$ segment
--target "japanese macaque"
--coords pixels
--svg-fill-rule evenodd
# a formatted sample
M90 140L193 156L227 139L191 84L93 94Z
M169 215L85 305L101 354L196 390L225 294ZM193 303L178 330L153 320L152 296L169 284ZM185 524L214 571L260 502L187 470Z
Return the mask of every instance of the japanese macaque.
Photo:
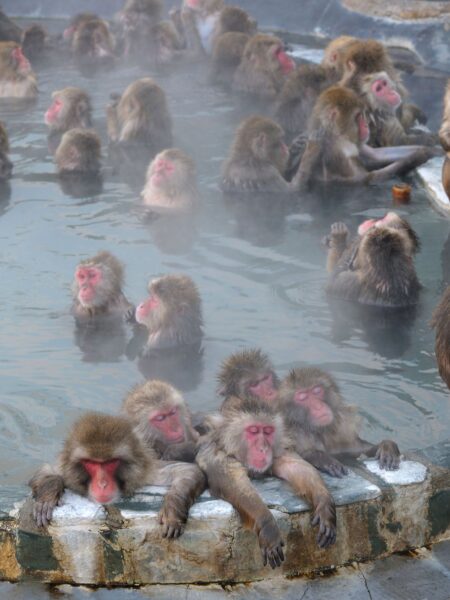
M119 318L132 318L134 307L126 298L122 291L124 283L124 276L123 267L116 257L106 251L102 251L94 256L80 262L76 268L72 286L73 302L72 311L76 319L83 322L99 316L111 316Z
M264 100L274 100L281 89L286 78L295 68L295 62L285 53L283 42L275 36L264 34L258 34L250 38L245 47L242 59L235 73L233 81L233 89L238 92L258 97Z
M165 93L151 78L142 78L129 85L121 96L114 99L112 103L107 107L107 116L108 134L111 142L131 143L135 142L147 145L156 153L172 145L172 120L168 108Z
M84 12L86 13L79 13L74 16L70 19L69 25L64 29L62 36L67 43L71 44L75 34L86 23L90 21L99 19L98 15L94 13Z
M77 128L90 128L92 125L91 115L92 111L91 102L88 94L83 90L76 87L67 87L52 93L52 103L45 113L45 122L52 132L64 132L70 129Z
M0 121L0 182L10 178L12 173L13 167L12 163L8 157L9 149L9 140L7 132L4 124Z
M35 99L38 93L36 77L27 58L23 55L21 47L17 43L11 42L0 42L0 98L21 98L29 100Z
M328 70L333 70L338 78L342 77L344 70L344 62L343 58L346 51L349 46L359 39L352 36L344 35L331 40L324 50L324 54L321 62L321 66Z
M60 175L69 175L73 174L77 175L98 176L101 168L101 143L96 131L78 128L67 130L62 136L61 141L55 153L55 162Z
M212 84L217 85L221 85L230 88L237 68L241 62L245 47L250 38L249 34L233 31L221 34L215 41L210 63L210 71L209 78Z
M444 110L442 123L439 132L439 138L442 146L446 154L443 165L442 174L442 184L447 195L450 199L450 80L448 81L444 97Z
M181 150L172 148L159 153L150 164L147 171L145 186L141 194L144 206L154 212L162 214L178 214L190 212L198 206L199 200L195 164L193 160Z
M282 537L275 519L251 483L250 478L262 478L268 475L273 475L288 482L297 494L305 498L311 504L314 515L312 525L319 525L318 544L322 548L334 543L336 535L336 516L334 502L316 469L301 458L291 449L291 441L286 438L281 415L277 414L253 401L247 400L238 410L231 410L221 417L221 421L200 445L196 461L207 476L210 490L212 494L231 503L240 515L243 525L256 533L265 566L268 562L272 568L280 566L284 558Z
M183 6L181 12L181 20L183 28L187 51L191 54L201 56L205 54L211 54L215 37L217 33L217 28L221 13L224 4L223 0L183 0Z
M296 452L318 469L335 477L341 477L349 471L334 455L347 454L356 458L362 454L378 459L380 468L388 470L398 469L400 461L400 454L397 444L390 440L384 440L377 444L372 444L361 439L358 433L360 428L359 419L356 414L356 408L345 404L335 380L327 373L317 368L296 368L282 381L279 392L279 407L284 417L288 435L294 440Z
M137 306L135 314L136 321L148 329L148 338L142 354L147 355L154 349L159 349L196 344L202 338L202 315L201 300L197 288L192 279L185 275L179 274L170 274L151 280L148 287L149 297Z
M45 55L48 48L48 38L47 33L41 25L33 24L23 32L21 44L24 55L32 64L38 63Z
M96 16L95 18L87 18L78 22L73 33L71 41L71 48L76 61L81 66L91 66L95 67L99 66L104 67L113 65L115 60L115 41L110 31L107 22Z
M223 164L221 186L224 192L293 192L300 189L302 182L296 174L290 183L283 177L288 161L288 149L283 140L283 131L280 126L270 119L253 115L241 123L236 133L229 157Z
M161 459L168 460L179 460L189 462L194 462L196 454L196 443L199 436L192 426L191 415L185 401L179 391L167 383L159 380L150 380L132 389L125 399L123 405L123 410L131 421L135 432L145 445L152 447Z
M364 106L362 102L352 90L339 86L334 86L322 92L317 101L310 121L306 146L302 155L299 151L300 147L295 139L290 148L289 171L294 172L304 185L316 182L330 182L363 183L380 182L406 173L425 162L431 157L437 154L437 150L423 146L405 146L378 148L372 148L367 145L370 133L368 124L363 114Z
M276 400L279 381L269 357L260 349L251 349L237 352L228 357L222 364L218 376L219 392L224 398L221 408L222 412L231 407L238 407L242 399L251 398L270 404Z
M34 500L33 513L38 526L47 526L52 518L54 508L61 503L64 490L68 489L100 504L107 505L134 494L138 488L144 485L169 485L159 515L162 537L177 538L183 531L190 507L204 488L204 476L196 466L184 463L159 461L149 447L145 449L132 430L130 422L123 417L106 415L95 413L87 413L75 423L55 466L43 465L29 482Z
M450 390L450 285L444 293L439 303L433 313L431 324L436 331L435 346L435 351L440 375Z
M327 287L327 293L368 305L395 308L411 306L417 304L421 287L416 274L413 259L420 246L418 237L408 222L393 212L389 212L383 218L366 220L358 227L358 237L350 245L348 229L344 223L334 223L327 238L328 250L327 268L330 273L330 278Z
M360 77L353 88L362 100L364 105L364 115L368 122L370 134L368 142L370 146L377 147L418 144L435 145L438 141L437 136L426 131L406 132L397 115L398 109L402 102L402 97L396 89L396 85L386 72L376 72Z

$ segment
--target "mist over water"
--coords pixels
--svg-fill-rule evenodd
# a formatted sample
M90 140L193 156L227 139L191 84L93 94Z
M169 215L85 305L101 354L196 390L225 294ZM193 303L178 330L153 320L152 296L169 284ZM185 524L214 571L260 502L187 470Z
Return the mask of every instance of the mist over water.
M337 379L347 401L358 405L364 418L363 436L376 442L388 436L397 440L402 450L424 446L447 438L450 424L448 392L437 373L434 355L434 336L427 323L443 289L441 253L449 232L449 222L432 211L423 191L414 187L411 204L401 209L421 237L422 250L415 263L424 288L414 321L362 314L352 306L330 306L324 294L326 252L320 241L335 220L344 220L353 233L361 220L382 215L391 208L390 185L371 188L334 188L293 200L270 197L245 203L226 203L218 187L220 168L241 117L252 109L242 109L233 97L208 85L206 68L178 66L159 74L141 67L123 67L87 79L68 63L37 68L40 94L36 105L24 112L0 111L10 136L14 174L10 184L0 189L0 258L2 278L0 312L2 327L0 354L1 405L0 448L3 464L1 475L3 484L23 484L42 461L53 461L73 420L84 410L117 412L128 389L148 377L166 378L181 389L193 410L214 410L220 405L216 393L216 374L222 360L239 348L261 346L272 358L280 377L296 366L317 365L331 372ZM70 312L70 287L76 263L104 249L113 252L126 267L125 294L135 305L145 297L148 279L161 274L183 272L195 280L203 300L205 335L200 352L173 352L147 362L134 355L129 327L86 335L77 333ZM111 92L122 92L129 83L142 76L152 76L166 92L174 123L174 142L196 160L203 205L195 221L179 219L144 222L138 205L146 168L123 163L115 173L107 157L105 110ZM102 137L105 172L102 192L75 198L61 188L47 145L47 130L43 118L53 91L69 85L84 87L92 97L95 127Z

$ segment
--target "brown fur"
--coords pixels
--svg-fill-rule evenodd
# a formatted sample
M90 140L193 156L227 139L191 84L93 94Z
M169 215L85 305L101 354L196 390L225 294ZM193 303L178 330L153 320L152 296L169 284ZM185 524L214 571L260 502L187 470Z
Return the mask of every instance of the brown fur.
M231 396L236 396L239 398L247 397L249 393L249 386L267 373L271 373L274 379L274 384L278 386L278 379L272 363L267 355L262 350L257 348L257 349L244 350L230 355L222 364L217 378L219 383L219 394L227 398Z
M210 64L210 79L213 84L222 85L228 88L231 87L235 72L241 61L245 47L250 37L248 34L234 31L229 31L218 36L215 41Z
M191 211L197 207L199 203L199 194L197 184L196 169L194 161L186 154L183 151L176 148L172 148L163 151L157 155L149 165L146 176L146 183L141 194L145 206L156 212L164 214L178 214ZM160 184L154 185L151 180L156 171L156 165L159 160L170 161L175 168L175 172L169 174L167 178Z
M332 272L326 289L330 294L335 295L364 304L387 307L404 307L414 305L418 302L419 292L421 287L414 268L413 258L419 247L418 237L407 222L394 213L389 213L390 217L389 221L369 229L351 245L348 240L349 231L343 223L332 224L330 235L330 254L328 260L328 267Z
M99 173L101 165L101 143L99 137L95 131L79 128L75 128L65 132L57 149L55 155L55 161L59 173L73 173L97 175Z
M149 334L144 354L148 353L153 349L190 345L199 342L203 334L202 329L203 321L202 316L201 299L197 288L192 279L185 275L179 274L170 274L151 280L148 287L150 296L156 296L160 301L160 306L149 314L142 324L147 328Z
M34 515L38 525L47 525L51 519L54 507L58 505L65 488L69 489L84 496L88 494L89 477L80 463L80 459L97 460L121 459L117 472L117 483L123 496L132 495L139 486L152 484L169 486L159 516L159 521L162 526L161 532L163 537L178 537L182 533L188 516L189 508L204 488L204 476L196 466L182 463L158 461L153 451L148 447L144 448L133 432L130 422L122 417L87 413L76 422L65 443L57 465L53 468L46 464L30 480L34 501Z
M182 24L184 38L186 42L187 53L192 57L197 58L202 58L207 54L211 54L217 34L217 29L222 9L224 4L222 0L202 0L194 7L190 6L189 0L184 0L180 16Z
M280 91L286 79L286 75L284 74L278 61L274 55L275 48L284 46L282 42L278 37L265 34L257 34L250 38L245 47L241 62L235 73L233 81L233 89L238 92L251 95L268 100L274 100Z
M134 430L136 434L146 446L153 448L160 457L166 460L178 460L193 462L195 458L198 435L192 426L190 410L180 392L166 382L155 380L149 380L144 383L133 388L126 397L123 404L123 409L133 424ZM169 411L173 408L177 408L184 431L185 441L177 443L169 443L160 431L151 425L148 417L157 410Z
M263 556L264 563L269 562L272 567L280 566L283 558L281 535L273 516L263 502L248 478L254 475L261 477L271 474L288 481L297 493L302 495L312 504L315 515L314 523L321 522L324 529L324 536L319 536L319 544L324 547L335 541L335 512L334 503L316 470L289 450L289 443L284 436L283 426L279 415L255 402L249 400L242 404L239 410L226 412L218 426L204 439L197 456L197 462L207 475L210 489L213 494L231 503L238 512L244 525L256 533ZM272 465L263 473L254 473L246 463L247 448L244 439L244 429L253 423L261 423L275 428Z
M317 101L310 122L306 147L301 159L296 155L297 143L295 139L291 147L290 169L298 172L296 176L304 185L318 181L325 182L369 183L383 181L405 173L418 166L436 154L432 148L424 147L406 149L398 158L384 158L383 153L377 153L359 139L357 119L363 112L364 104L352 90L339 86L334 86L322 92ZM367 166L367 161L363 158L370 159L371 164ZM300 159L300 167L295 166Z
M142 78L129 85L118 101L109 105L107 111L108 133L111 141L130 143L134 142L143 143L157 152L172 145L172 120L169 113L165 94L161 87L156 84L151 78Z
M215 35L218 36L227 32L238 32L249 35L255 35L257 28L257 24L249 15L246 11L238 7L232 6L225 6L220 12L220 14Z
M99 64L112 63L114 59L115 44L115 40L110 31L107 23L102 18L96 17L81 20L76 27L72 37L71 46L73 54L78 61L91 64Z
M106 251L102 251L92 257L84 260L79 263L76 267L98 267L102 272L102 281L98 288L98 293L95 299L89 304L81 303L78 296L80 291L80 286L75 276L72 285L73 303L72 312L77 319L90 319L93 317L104 315L125 316L133 307L128 301L121 290L124 284L124 278L123 267L116 257Z
M13 165L8 156L9 150L9 141L8 134L4 125L0 120L0 181L10 178L13 169Z
M0 42L0 98L21 98L30 100L36 98L38 92L36 77L30 65L22 66L12 57L12 52L20 47L16 42Z
M320 369L313 367L295 369L282 381L279 396L279 407L284 416L288 433L295 441L295 448L297 452L317 468L331 475L340 477L348 472L345 468L333 455L347 453L354 457L364 453L369 456L377 456L380 460L380 467L390 469L398 468L400 454L396 443L389 440L384 440L375 446L359 438L360 421L355 407L346 405L341 395L336 381L327 373ZM325 392L324 400L332 410L334 418L330 424L325 426L317 426L309 420L309 412L295 401L294 396L298 389L310 389L316 386L322 386Z
M325 49L323 58L320 65L326 69L332 69L338 77L342 77L344 68L343 58L347 49L353 42L357 41L356 37L344 35L336 38L329 43Z
M36 24L32 24L23 32L22 39L22 46L23 52L28 59L33 63L42 58L47 48L47 31L40 25Z
M450 79L447 84L444 99L444 107L442 123L439 132L439 138L442 146L447 155L444 161L442 173L442 184L447 195L450 199Z
M64 104L58 113L57 120L48 124L51 131L63 132L75 128L90 128L92 125L91 113L92 115L92 108L89 96L84 90L76 87L67 87L61 90L58 90L52 93L52 97L53 101L59 100Z
M450 390L450 287L447 288L433 313L431 324L436 331L435 346L435 351L440 375Z

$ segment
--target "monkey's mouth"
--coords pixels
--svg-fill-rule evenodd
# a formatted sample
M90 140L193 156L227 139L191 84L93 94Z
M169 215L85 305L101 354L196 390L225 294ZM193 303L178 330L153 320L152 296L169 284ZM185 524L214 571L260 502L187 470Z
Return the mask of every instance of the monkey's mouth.
M172 444L181 443L185 441L184 434L181 434L176 437L171 437L170 439L170 443Z
M95 294L93 289L89 287L85 288L81 288L79 296L81 301L87 302L91 302L94 298Z

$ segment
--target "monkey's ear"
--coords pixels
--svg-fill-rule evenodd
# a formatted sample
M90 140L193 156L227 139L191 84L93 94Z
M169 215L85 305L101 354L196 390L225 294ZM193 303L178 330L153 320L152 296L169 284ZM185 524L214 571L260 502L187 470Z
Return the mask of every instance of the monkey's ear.
M348 73L349 74L353 74L356 70L356 66L354 61L352 60L347 60L346 65L346 69Z
M265 158L266 154L267 138L265 133L261 131L252 141L251 147L254 154L255 155L260 158Z
M225 396L227 391L226 389L226 385L224 384L222 385L220 385L217 390L217 393L222 396Z
M339 112L338 108L336 107L332 107L334 108L330 108L328 112L328 115L330 122L335 122L338 116Z

